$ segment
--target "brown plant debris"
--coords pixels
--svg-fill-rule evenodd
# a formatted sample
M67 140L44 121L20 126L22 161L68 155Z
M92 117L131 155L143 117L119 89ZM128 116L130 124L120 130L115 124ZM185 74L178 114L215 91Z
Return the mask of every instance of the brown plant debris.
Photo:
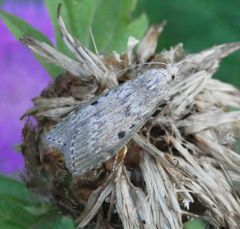
M195 54L186 54L181 44L168 50L155 54L158 36L163 29L164 23L150 28L140 42L130 37L126 53L120 54L116 53L106 56L100 56L90 51L68 33L59 13L58 22L63 39L70 50L74 53L76 60L70 58L44 43L29 37L25 37L21 40L36 54L51 63L60 66L63 70L67 71L44 90L41 95L33 100L34 106L24 114L24 118L31 116L38 121L34 127L28 117L23 132L24 141L22 149L26 164L26 182L30 188L43 195L57 205L63 214L69 214L75 218L79 228L94 225L98 228L181 228L186 220L198 216L206 220L214 227L239 228L240 216L240 206L238 190L234 187L234 182L240 180L240 155L236 153L236 142L240 137L240 111L231 111L232 107L240 110L240 91L233 86L212 78L213 74L217 71L221 59L240 48L240 43L232 43L219 45ZM42 136L47 132L68 113L91 98L127 80L135 78L137 73L150 68L166 68L176 74L176 81L170 92L165 104L160 106L153 116L128 144L126 157L120 156L121 160L116 163L116 159L112 158L100 167L94 169L79 177L73 177L65 167L63 155L54 149L46 149L41 143Z

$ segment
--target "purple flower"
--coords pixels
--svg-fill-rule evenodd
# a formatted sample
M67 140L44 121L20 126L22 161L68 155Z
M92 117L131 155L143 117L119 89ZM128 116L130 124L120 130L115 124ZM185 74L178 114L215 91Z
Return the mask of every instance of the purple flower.
M21 154L16 152L13 146L21 143L21 130L24 123L19 120L20 116L29 108L32 106L31 99L39 95L41 91L49 82L51 78L38 61L34 57L29 50L20 43L10 32L2 21L0 21L1 40L0 45L0 70L1 68L0 94L0 173L12 174L22 170L24 166L23 158ZM4 10L20 17L45 34L50 40L54 40L53 30L45 7L43 1L36 3L15 1L14 3L10 1L7 1L0 6Z

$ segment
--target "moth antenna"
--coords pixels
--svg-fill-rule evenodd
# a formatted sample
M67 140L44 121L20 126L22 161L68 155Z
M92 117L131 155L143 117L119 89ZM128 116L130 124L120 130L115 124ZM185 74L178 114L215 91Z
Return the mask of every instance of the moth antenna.
M130 66L121 70L120 70L116 72L117 74L123 72L127 70L132 69L139 66L145 65L158 64L162 64L166 66L169 65L163 62L148 62L146 63L142 63L136 64L132 66Z

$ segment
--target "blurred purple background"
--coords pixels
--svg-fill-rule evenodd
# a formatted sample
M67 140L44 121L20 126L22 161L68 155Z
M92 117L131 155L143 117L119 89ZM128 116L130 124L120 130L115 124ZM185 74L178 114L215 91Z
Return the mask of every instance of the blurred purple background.
M0 70L1 68L0 94L0 173L4 173L10 175L14 175L23 169L24 165L23 159L21 153L16 151L15 146L21 143L21 131L24 122L19 120L20 116L29 108L32 106L31 99L39 94L43 88L47 86L51 79L48 74L38 62L27 48L22 45L17 39L13 37L0 18ZM42 1L15 1L7 0L0 4L0 9L4 10L20 17L45 34L50 40L54 41L54 36L53 31L47 11Z

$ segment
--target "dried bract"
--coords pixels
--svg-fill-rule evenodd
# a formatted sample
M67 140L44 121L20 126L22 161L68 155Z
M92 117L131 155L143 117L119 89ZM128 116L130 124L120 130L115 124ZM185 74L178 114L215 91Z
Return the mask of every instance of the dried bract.
M45 196L55 203L63 213L70 214L75 218L79 229L89 225L101 228L182 228L184 222L193 217L201 217L217 228L223 227L235 229L239 228L240 216L239 194L233 183L240 180L240 156L236 151L236 143L240 136L240 111L231 111L233 107L240 110L240 91L233 86L211 78L217 70L221 59L240 48L240 43L234 43L219 45L195 54L186 54L181 44L155 55L157 39L163 28L163 24L158 27L151 27L142 40L138 42L129 42L128 50L122 55L116 53L101 57L87 49L69 34L59 13L58 20L62 36L66 44L76 57L74 60L56 51L53 47L29 37L24 37L23 42L35 53L47 61L57 65L67 72L46 88L38 98L34 99L34 107L27 111L24 116L33 116L38 122L34 128L28 120L23 131L24 140L22 148L26 163L27 176L26 181L29 187ZM163 77L147 73L155 71L175 73L175 82L169 86L163 85ZM74 166L70 160L72 140L75 136L78 147L74 147L74 156L88 155L87 160L76 160ZM150 94L147 89L149 81L154 82L148 87L157 87L161 93ZM127 154L116 156L118 150L127 143ZM128 107L132 118L135 114L139 121L127 119L122 112L128 112ZM130 123L139 126L131 132L123 132ZM47 136L50 143L47 148L42 140ZM99 160L98 166L90 163ZM136 82L143 80L140 88ZM108 100L102 101L105 96L110 96ZM98 143L88 147L97 139ZM127 135L126 141L119 141ZM105 122L100 125L96 120ZM134 110L130 107L134 103ZM100 115L97 120L95 114Z

